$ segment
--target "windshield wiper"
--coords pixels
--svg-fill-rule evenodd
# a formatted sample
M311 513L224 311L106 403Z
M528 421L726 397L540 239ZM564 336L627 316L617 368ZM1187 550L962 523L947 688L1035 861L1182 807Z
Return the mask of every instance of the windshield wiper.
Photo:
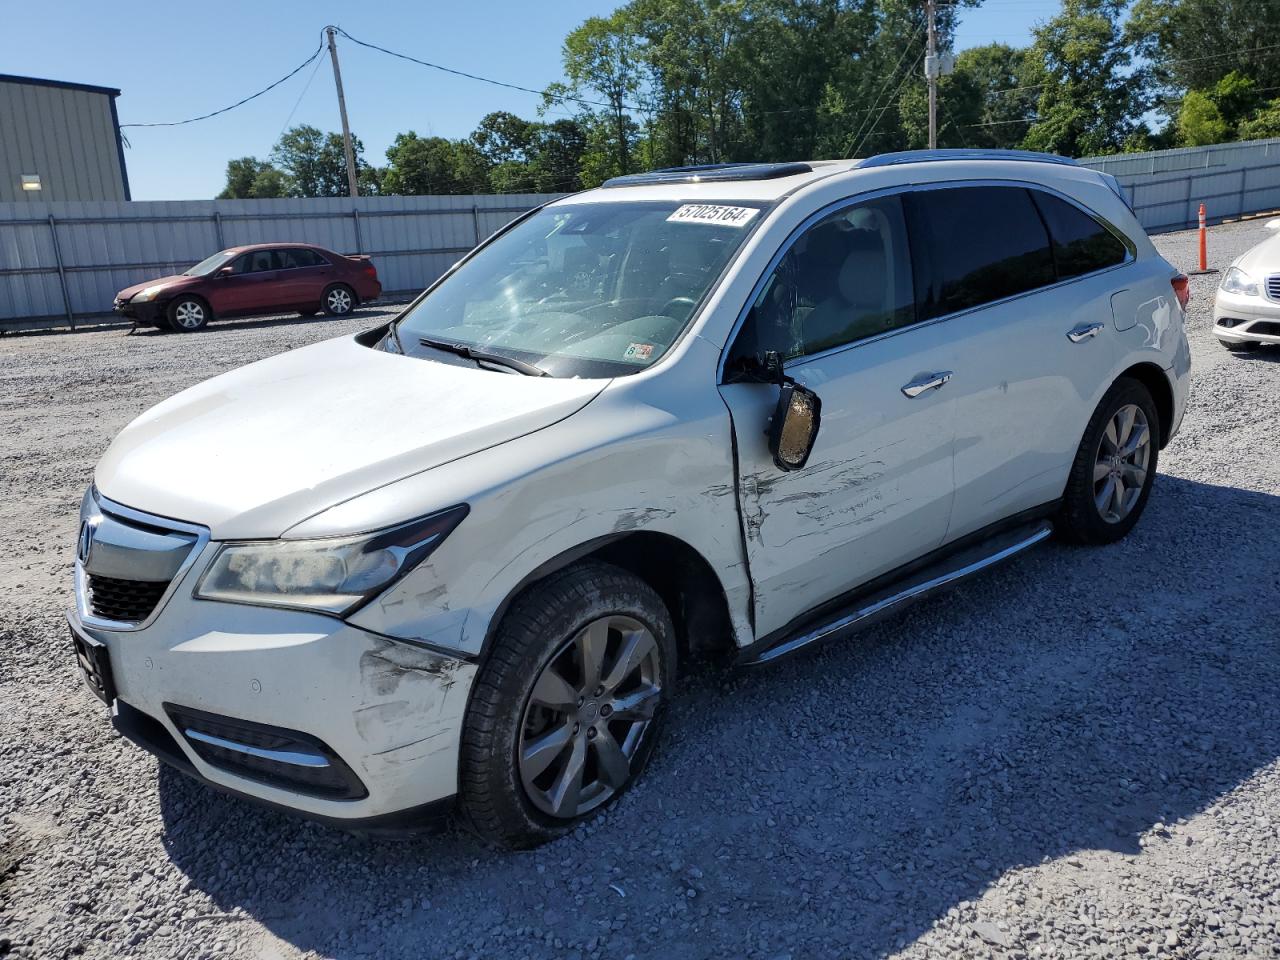
M476 349L467 345L425 337L419 337L419 342L423 345L454 354L481 363L488 363L508 368L529 376L545 377L552 376L549 372L533 364L516 359Z

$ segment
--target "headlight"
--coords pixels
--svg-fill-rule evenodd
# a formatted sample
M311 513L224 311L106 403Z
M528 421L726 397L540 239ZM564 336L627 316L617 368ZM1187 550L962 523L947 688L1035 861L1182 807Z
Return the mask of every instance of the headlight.
M1233 294L1251 296L1261 296L1259 282L1238 267L1231 266L1227 271L1220 284L1220 289L1225 292Z
M468 513L468 506L461 505L429 517L373 533L337 538L227 543L222 546L196 588L197 598L247 604L296 608L343 616L386 589L431 553Z
M131 302L145 302L154 300L163 288L163 285L153 285L143 289L142 291L131 298Z

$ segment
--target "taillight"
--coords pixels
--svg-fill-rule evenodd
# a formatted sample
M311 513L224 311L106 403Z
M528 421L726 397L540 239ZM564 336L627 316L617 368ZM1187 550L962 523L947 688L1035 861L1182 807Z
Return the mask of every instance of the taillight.
M1188 305L1191 295L1189 282L1189 278L1184 274L1179 274L1171 279L1171 285L1175 296L1184 312Z
M376 269L373 264L369 263L365 265L365 272L368 276L372 277L376 277Z

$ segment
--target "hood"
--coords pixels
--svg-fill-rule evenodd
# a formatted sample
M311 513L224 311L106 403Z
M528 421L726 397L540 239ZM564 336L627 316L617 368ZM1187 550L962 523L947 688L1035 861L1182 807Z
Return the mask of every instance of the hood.
M134 420L113 441L97 467L95 481L103 496L134 509L210 527L215 539L271 538L326 508L395 481L550 426L585 406L609 381L529 377L382 352L361 345L352 338L341 338L288 352L217 377L162 402Z
M1235 261L1235 265L1260 280L1273 273L1280 273L1280 232L1265 239L1253 247Z
M181 282L189 282L197 278L190 277L179 274L146 281L125 288L118 292L117 299L127 301L147 287L162 285L167 286Z

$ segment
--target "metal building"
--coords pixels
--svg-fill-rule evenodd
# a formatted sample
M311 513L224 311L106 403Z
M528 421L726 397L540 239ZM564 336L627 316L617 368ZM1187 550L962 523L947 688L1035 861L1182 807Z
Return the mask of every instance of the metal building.
M118 201L131 199L115 101L121 92L117 89L77 83L0 74L0 202L45 201Z

